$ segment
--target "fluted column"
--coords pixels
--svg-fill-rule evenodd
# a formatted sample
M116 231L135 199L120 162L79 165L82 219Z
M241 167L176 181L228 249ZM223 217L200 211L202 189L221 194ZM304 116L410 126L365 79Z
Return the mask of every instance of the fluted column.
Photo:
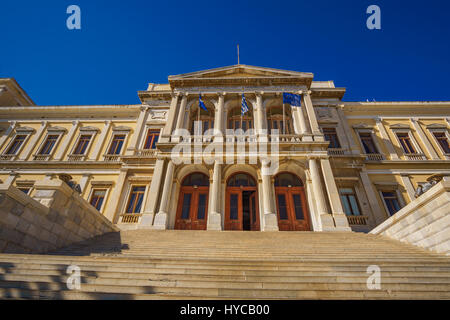
M137 121L137 125L131 138L130 142L126 151L125 155L134 155L135 151L139 148L138 144L142 135L142 132L145 126L145 124L146 120L147 120L149 107L141 107L140 109L140 113Z
M351 231L347 218L343 209L338 190L336 185L334 176L331 167L330 162L328 158L323 158L320 160L326 188L335 226L338 231Z
M421 140L424 145L426 150L431 157L432 160L438 160L440 159L438 155L432 146L429 140L423 130L418 121L418 118L411 118L410 120L415 130L419 136Z
M28 159L31 154L31 153L38 143L40 139L45 131L48 125L48 121L43 121L42 123L41 121L41 126L37 131L35 135L30 140L27 144L24 151L22 153L19 158L19 160L24 161Z
M171 159L168 163L162 193L159 211L155 217L154 224L154 229L167 229L168 225L168 218L169 202L173 185L173 176L175 168L174 164Z
M390 160L398 160L399 158L395 150L391 140L382 122L382 118L377 118L375 119L377 127L388 151L390 156Z
M149 191L146 198L144 203L145 205L143 214L141 218L140 223L138 228L150 228L153 224L154 217L156 213L156 209L158 201L161 191L161 185L163 181L163 173L165 161L163 158L157 158L153 172L153 173Z
M210 205L211 207L207 222L207 230L222 230L222 216L220 208L220 194L221 174L222 166L217 160L214 164L213 176L213 180L212 185L210 188Z
M262 186L262 195L260 195L263 200L263 219L261 229L263 231L278 231L279 229L278 225L278 221L276 213L272 205L271 199L275 196L272 194L271 179L271 175L269 171L270 163L268 160L262 160L261 162L262 166L261 170Z
M9 126L5 131L0 138L0 152L1 150L5 151L3 149L5 141L9 138L12 132L13 132L17 125L17 123L16 121L12 121Z
M302 97L303 95L303 101L306 108L307 113L310 126L312 133L314 136L314 141L324 141L324 138L322 133L320 130L317 119L312 102L310 95L311 91L304 91Z
M174 129L175 121L179 112L178 106L179 108L179 106L178 102L180 93L172 93L172 97L169 112L167 121L163 129L163 130L160 141L163 142L169 142Z
M55 155L54 159L58 161L62 160L67 151L68 147L69 147L72 140L79 126L80 122L78 120L72 122L72 126L67 135L64 139L61 145L58 149Z
M323 191L321 179L318 166L317 159L313 158L309 158L309 167L312 183L314 194L313 192L314 198L314 202L316 203L317 213L319 217L322 227L322 231L328 231L335 230L334 220L331 214L329 214L328 209L326 203L326 199Z
M97 160L104 144L110 128L112 124L113 123L109 120L108 119L105 123L104 127L101 132L99 136L98 141L95 145L94 149L89 158L89 160L93 161Z

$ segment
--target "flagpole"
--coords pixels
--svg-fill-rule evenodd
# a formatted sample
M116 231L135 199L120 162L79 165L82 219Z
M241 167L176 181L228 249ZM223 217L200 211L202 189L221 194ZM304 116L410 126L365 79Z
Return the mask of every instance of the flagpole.
M286 132L285 134L286 129L285 116L285 103L283 103L283 133L285 136Z
M240 63L240 58L239 47L239 43L237 46L237 50L238 62L238 66Z

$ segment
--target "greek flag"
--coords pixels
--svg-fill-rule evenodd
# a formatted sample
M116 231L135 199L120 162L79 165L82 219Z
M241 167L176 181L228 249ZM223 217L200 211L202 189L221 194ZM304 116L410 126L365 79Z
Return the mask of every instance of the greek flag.
M283 104L289 104L292 106L302 107L301 106L301 99L300 95L289 93L283 93Z
M241 112L242 116L243 115L250 110L249 109L249 108L246 101L244 94L242 94Z
M202 102L201 94L199 94L199 108L200 106L203 110L207 111L207 109L203 101Z

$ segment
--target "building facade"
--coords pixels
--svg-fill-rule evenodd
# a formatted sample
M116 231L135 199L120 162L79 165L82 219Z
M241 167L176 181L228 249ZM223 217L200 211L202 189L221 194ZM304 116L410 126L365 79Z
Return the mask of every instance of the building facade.
M11 184L33 197L33 183L45 179L58 179L59 175L68 174L79 187L82 197L122 229L178 229L280 231L370 231L415 198L415 190L433 174L450 175L450 102L342 102L346 89L335 87L333 81L314 81L314 74L240 65L225 67L168 77L168 84L149 84L147 90L137 92L142 104L134 105L69 106L37 106L13 79L0 79L0 183ZM283 92L301 95L301 108L283 104ZM250 109L242 115L242 96ZM199 108L199 94L206 108Z

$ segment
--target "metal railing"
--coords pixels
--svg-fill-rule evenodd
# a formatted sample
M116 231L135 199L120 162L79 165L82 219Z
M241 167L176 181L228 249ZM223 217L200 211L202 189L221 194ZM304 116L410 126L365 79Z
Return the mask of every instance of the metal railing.
M134 223L138 223L140 218L143 215L141 214L123 214L119 216L121 217L121 223L130 223L128 224Z

